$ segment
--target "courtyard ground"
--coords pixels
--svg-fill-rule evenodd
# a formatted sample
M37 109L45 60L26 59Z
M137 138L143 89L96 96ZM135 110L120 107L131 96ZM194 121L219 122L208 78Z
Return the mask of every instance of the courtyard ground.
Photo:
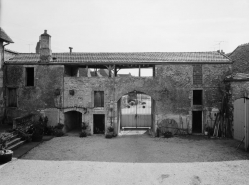
M111 139L106 139L102 136L92 136L85 138L69 136L53 139L43 143L29 152L20 159L14 160L0 168L1 184L192 184L249 184L249 154L240 149L236 151L236 147L240 142L229 139L211 139L201 136L192 136L167 138L153 138L145 134L141 135L125 135Z

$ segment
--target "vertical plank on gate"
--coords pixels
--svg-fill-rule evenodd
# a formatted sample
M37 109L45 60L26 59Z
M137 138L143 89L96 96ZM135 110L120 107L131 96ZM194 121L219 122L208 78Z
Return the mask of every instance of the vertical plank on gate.
M245 130L244 131L245 119L245 111L244 98L240 98L240 99L235 100L234 105L234 139L238 140L242 140L244 136Z
M245 105L246 103L245 110L246 108L245 114L246 114L245 118L246 116L245 127L245 150L248 151L249 147L249 100L247 99L245 99Z

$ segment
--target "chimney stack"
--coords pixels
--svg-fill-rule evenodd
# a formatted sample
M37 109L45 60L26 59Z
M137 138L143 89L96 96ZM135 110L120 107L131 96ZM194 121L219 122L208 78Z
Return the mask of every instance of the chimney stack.
M47 35L47 30L45 30L43 34L41 34L39 43L40 47L39 54L40 52L40 58L41 62L47 62L51 61L52 52L51 49L51 37L48 33Z
M72 53L72 49L74 48L70 47L69 46L70 52L71 55Z

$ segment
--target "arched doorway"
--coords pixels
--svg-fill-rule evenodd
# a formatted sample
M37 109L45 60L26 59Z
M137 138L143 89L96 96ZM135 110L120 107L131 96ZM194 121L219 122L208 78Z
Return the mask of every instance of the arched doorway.
M137 91L133 91L129 93L122 96L119 101L119 121L120 129L135 129L146 128L151 129L153 126L153 114L154 108L153 99L148 95L142 92Z
M69 111L65 113L64 114L64 130L67 132L74 130L80 130L82 121L82 113L81 113L77 111Z

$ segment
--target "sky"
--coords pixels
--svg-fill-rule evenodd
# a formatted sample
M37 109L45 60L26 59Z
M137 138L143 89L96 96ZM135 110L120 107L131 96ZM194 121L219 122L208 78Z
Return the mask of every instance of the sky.
M51 36L51 42L52 52L69 52L69 47L73 47L73 52L184 52L213 51L221 49L226 53L231 52L239 45L249 42L249 0L1 0L0 19L0 25L15 43L7 46L7 48L18 52L35 52L35 48L41 34L46 30Z

